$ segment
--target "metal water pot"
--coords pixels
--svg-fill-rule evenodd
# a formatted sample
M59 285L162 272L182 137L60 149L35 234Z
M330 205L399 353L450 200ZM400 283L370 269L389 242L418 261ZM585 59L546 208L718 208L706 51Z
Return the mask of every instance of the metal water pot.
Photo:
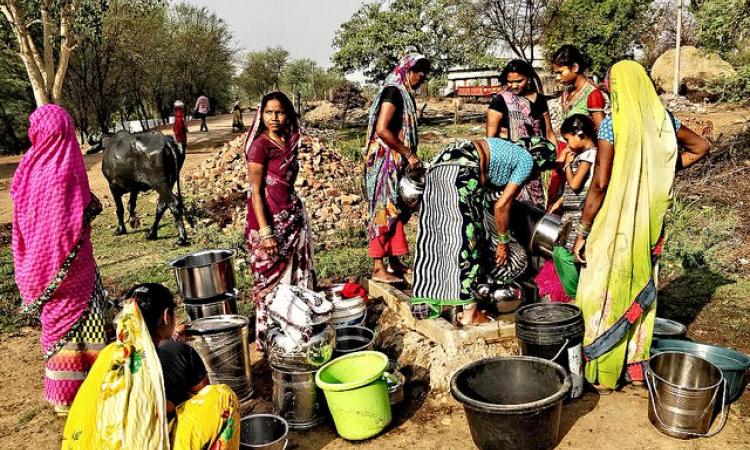
M170 266L173 270L176 278L178 288L183 298L200 300L211 299L226 293L234 292L235 286L235 280L233 262L235 251L230 249L217 249L213 250L206 250L182 256L170 262Z
M407 169L406 171L399 181L399 195L401 202L405 206L413 210L418 209L425 186L426 168L418 168L416 169Z
M491 293L491 300L500 314L505 314L515 311L523 302L524 297L522 288L516 283L512 283L510 284L496 286Z

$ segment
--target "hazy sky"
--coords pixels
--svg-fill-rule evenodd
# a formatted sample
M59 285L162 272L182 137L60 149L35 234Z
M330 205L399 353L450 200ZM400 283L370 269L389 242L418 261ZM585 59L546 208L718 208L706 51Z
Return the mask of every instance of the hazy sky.
M185 0L190 4L207 7L223 19L230 27L237 45L246 50L258 50L279 45L289 51L292 58L311 58L326 68L330 66L330 58L333 52L331 46L334 35L341 23L349 19L364 1L360 0Z

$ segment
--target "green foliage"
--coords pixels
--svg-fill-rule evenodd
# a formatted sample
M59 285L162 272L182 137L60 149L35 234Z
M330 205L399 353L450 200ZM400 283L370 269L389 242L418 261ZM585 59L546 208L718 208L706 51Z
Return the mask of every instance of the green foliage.
M626 56L639 42L639 36L633 32L633 28L649 9L650 0L563 0L545 33L542 42L549 56L563 44L572 44L577 46L590 56L593 62L592 70L597 73L604 73L613 62Z
M317 100L325 98L328 90L345 82L344 76L335 70L326 70L321 67L313 60L306 58L294 60L289 60L289 53L281 47L276 47L248 53L242 65L242 70L236 81L237 85L251 101L259 100L262 95L274 89L280 89L290 96L299 92L304 100Z
M748 48L750 40L750 1L744 0L697 0L693 6L694 15L698 24L700 45L705 48L719 52L724 56L743 47Z
M229 28L220 18L208 10L182 3L167 6L167 2L154 0L90 0L83 4L77 25L80 29L75 50L72 55L64 91L64 102L71 110L82 134L92 130L109 131L114 126L116 114L123 120L159 117L166 119L171 112L173 101L181 98L188 106L202 91L208 96L216 109L229 106L234 54Z
M726 79L719 89L722 101L748 101L750 98L750 64L738 67L736 76Z
M412 47L429 58L436 72L440 72L452 66L466 64L484 55L488 43L461 22L461 3L454 0L395 0L387 3L376 1L364 4L337 32L333 44L336 50L332 60L343 73L350 73L360 70L372 81L382 80L390 72L406 49Z

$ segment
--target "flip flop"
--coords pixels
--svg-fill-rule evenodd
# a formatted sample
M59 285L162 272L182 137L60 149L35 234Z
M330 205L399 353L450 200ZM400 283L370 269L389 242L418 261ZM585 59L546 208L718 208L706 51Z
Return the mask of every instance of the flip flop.
M371 280L382 283L389 284L397 284L405 282L402 278L398 278L393 280L386 279L378 276L374 276L370 278L372 279Z

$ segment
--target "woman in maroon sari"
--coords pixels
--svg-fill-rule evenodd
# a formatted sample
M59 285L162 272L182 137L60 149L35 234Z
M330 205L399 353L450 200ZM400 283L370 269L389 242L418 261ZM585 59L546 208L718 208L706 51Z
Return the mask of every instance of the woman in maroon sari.
M246 237L253 277L253 296L256 307L256 341L259 348L263 347L268 320L265 307L266 296L280 283L295 285L312 288L312 251L307 217L303 205L294 188L294 183L299 170L297 159L300 135L297 115L288 97L280 92L272 92L263 97L245 145L251 191L248 197L248 207Z

